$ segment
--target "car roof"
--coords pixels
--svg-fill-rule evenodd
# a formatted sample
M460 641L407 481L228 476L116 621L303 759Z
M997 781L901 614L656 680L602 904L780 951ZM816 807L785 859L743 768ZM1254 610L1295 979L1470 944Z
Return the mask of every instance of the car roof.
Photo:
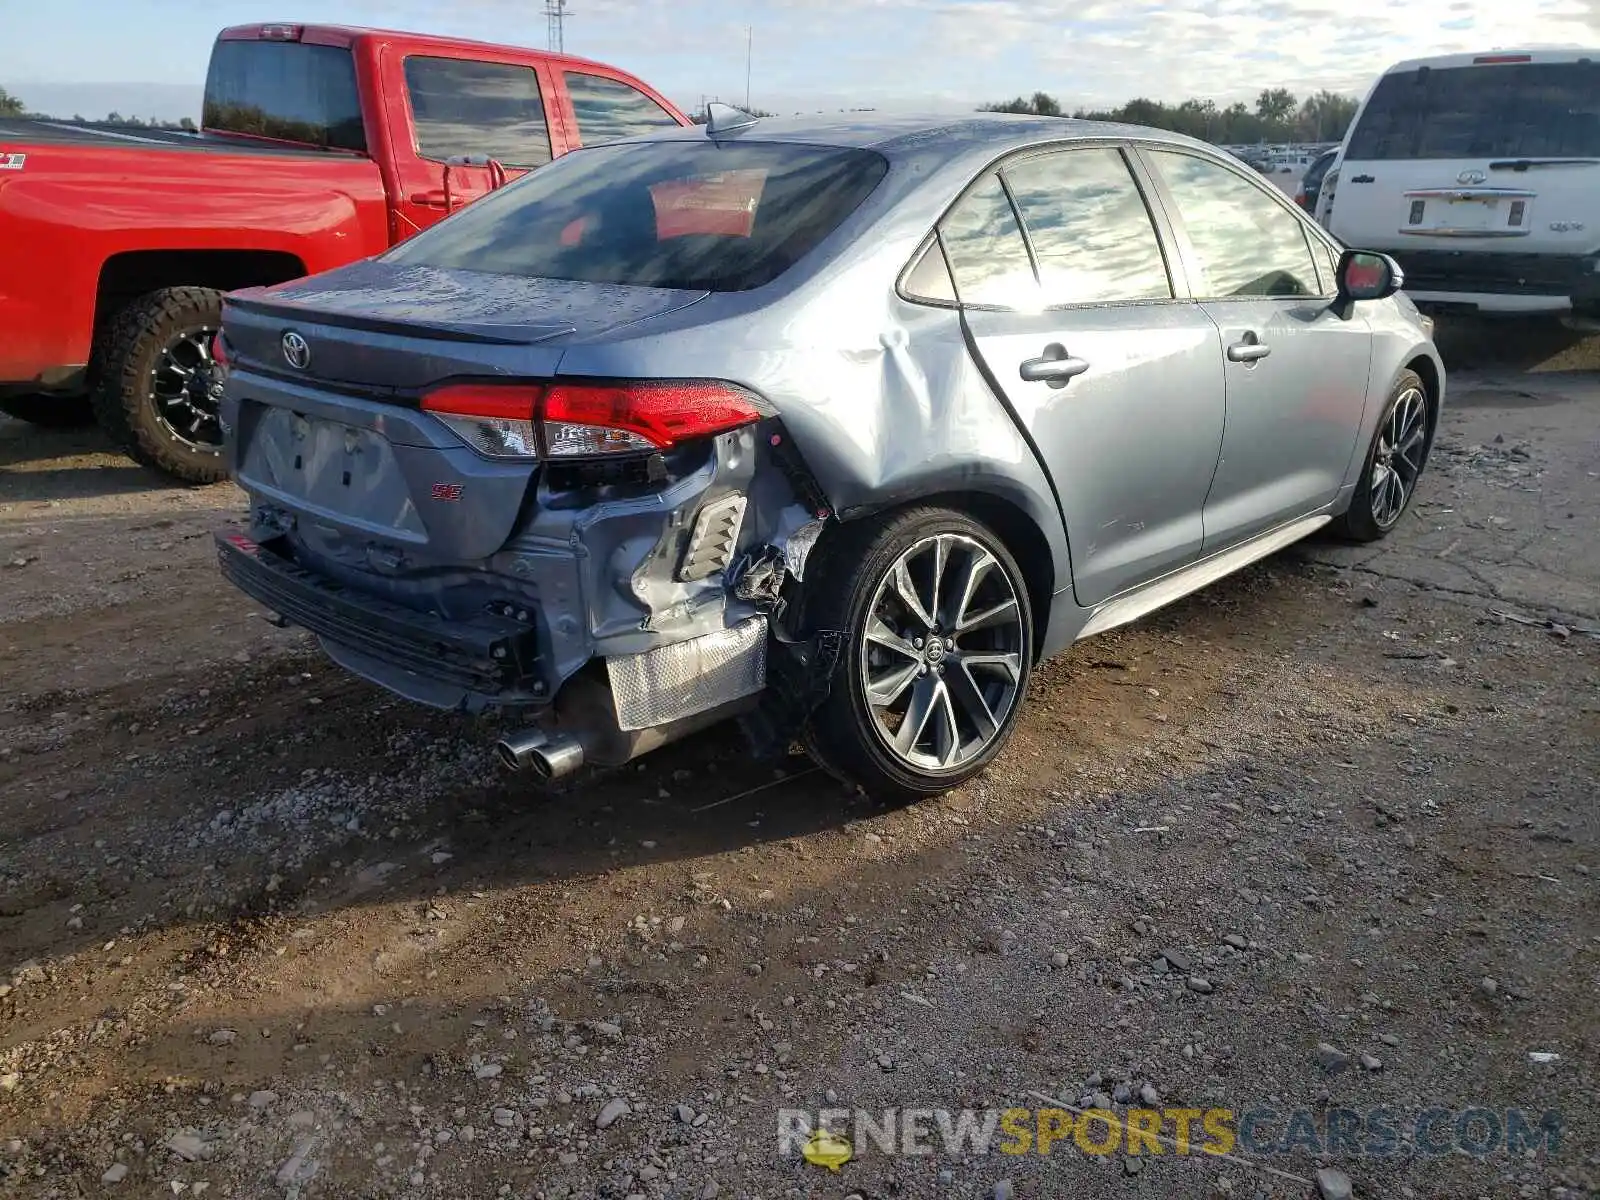
M1190 137L1148 127L1071 118L992 113L965 115L888 115L875 112L783 118L761 118L752 125L727 133L726 138L757 142L780 142L876 150L890 158L942 153L951 159L974 158L990 159L1007 152L1037 144L1094 139L1138 139L1204 149L1216 153L1216 148ZM649 139L707 139L705 125L653 133Z

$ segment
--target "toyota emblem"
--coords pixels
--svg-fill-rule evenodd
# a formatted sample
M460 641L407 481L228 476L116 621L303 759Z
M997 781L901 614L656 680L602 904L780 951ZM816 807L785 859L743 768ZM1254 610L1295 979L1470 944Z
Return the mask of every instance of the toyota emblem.
M303 336L295 331L291 330L284 333L281 340L281 350L286 361L291 367L302 371L308 367L311 355L309 344Z
M1465 185L1475 185L1484 183L1488 176L1483 170L1470 169L1460 172L1457 178L1459 183Z

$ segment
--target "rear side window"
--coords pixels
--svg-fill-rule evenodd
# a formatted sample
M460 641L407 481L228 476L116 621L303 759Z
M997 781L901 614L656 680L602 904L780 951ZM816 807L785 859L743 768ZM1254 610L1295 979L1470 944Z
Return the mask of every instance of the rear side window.
M404 73L415 125L418 154L425 158L440 160L459 155L483 155L515 167L539 167L549 162L553 154L536 70L528 67L469 60L414 56L405 59Z
M1452 68L1427 68L1384 75L1368 99L1351 138L1345 159L1359 161L1549 157L1600 157L1600 62L1480 65Z
M1203 279L1195 284L1198 298L1261 297L1302 297L1322 294L1304 226L1299 218L1263 190L1263 186L1205 158L1169 151L1149 151L1166 182L1203 272Z
M1142 196L1120 152L1110 147L1059 152L1025 160L1002 170L1035 252L1044 302L1051 305L1102 303L1171 298L1173 294L1158 236Z
M386 256L389 261L501 274L694 290L733 291L755 288L776 279L832 232L869 196L888 171L887 160L872 151L739 141L731 144L675 139L587 149L570 153L401 244Z
M961 303L1007 308L1026 308L1039 306L1038 286L1024 239L1008 197L997 175L991 173L982 178L949 212L938 227Z
M354 64L349 48L274 41L225 40L215 44L208 73L203 110L203 125L209 129L360 152L367 148Z
M587 146L627 137L642 135L658 129L678 127L679 121L643 92L618 80L579 72L566 72L565 77L582 144Z

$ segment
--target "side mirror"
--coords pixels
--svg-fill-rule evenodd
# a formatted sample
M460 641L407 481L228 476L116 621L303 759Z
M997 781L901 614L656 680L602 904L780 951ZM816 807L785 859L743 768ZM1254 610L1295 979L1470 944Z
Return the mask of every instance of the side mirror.
M1345 250L1338 263L1336 309L1341 317L1348 319L1356 301L1384 299L1400 291L1404 283L1404 272L1392 257L1380 253L1355 250Z

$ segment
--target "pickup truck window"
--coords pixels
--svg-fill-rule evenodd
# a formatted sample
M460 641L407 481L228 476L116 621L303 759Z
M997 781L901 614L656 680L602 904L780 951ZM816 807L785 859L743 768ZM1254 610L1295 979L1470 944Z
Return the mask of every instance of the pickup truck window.
M441 160L457 155L485 155L509 166L533 168L551 162L552 149L536 70L527 67L461 59L412 56L405 58L404 71L416 131L417 151L421 157Z
M208 129L365 153L367 145L352 53L347 48L290 42L241 40L223 40L215 46L207 78L202 123Z
M654 129L678 127L679 122L657 103L635 88L614 79L577 72L567 72L565 78L575 115L581 143L585 146L648 133Z

